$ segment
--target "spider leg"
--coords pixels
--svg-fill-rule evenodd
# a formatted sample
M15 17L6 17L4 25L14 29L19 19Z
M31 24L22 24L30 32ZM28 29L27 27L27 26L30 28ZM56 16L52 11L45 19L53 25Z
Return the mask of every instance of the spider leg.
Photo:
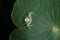
M27 28L30 29L31 29L30 25L27 25Z

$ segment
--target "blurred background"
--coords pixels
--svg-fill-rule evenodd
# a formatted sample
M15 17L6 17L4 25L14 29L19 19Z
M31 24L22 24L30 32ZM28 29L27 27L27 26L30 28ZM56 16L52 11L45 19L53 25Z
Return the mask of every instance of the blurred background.
M9 36L14 29L16 28L11 19L11 14L13 7L14 4L16 0L0 0L0 40L9 40Z

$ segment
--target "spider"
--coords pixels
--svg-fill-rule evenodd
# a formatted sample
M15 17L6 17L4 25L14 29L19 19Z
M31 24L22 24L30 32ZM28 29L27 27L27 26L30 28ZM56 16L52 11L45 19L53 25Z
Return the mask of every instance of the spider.
M32 27L31 22L32 24L32 16L33 12L29 12L27 16L26 16L24 20L28 29L32 29L29 27Z

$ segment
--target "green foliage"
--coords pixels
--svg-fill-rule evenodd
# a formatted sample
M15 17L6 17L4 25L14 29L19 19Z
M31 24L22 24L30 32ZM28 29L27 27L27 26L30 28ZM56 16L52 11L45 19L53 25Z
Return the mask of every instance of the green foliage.
M60 40L60 0L17 0L14 6L11 17L13 22L16 26L17 27L16 30L13 31L10 36L9 40ZM32 27L30 28L33 30L29 30L26 26L25 22L24 21L25 16L26 17L29 12L33 12L34 14L32 16L32 24L31 22Z

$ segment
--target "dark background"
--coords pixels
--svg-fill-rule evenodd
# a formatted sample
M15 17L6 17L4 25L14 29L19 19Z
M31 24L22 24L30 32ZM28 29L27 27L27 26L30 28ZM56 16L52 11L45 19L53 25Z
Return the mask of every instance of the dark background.
M11 19L11 14L13 7L14 4L16 0L0 0L0 40L9 40L9 36L14 29L16 28L14 24Z

